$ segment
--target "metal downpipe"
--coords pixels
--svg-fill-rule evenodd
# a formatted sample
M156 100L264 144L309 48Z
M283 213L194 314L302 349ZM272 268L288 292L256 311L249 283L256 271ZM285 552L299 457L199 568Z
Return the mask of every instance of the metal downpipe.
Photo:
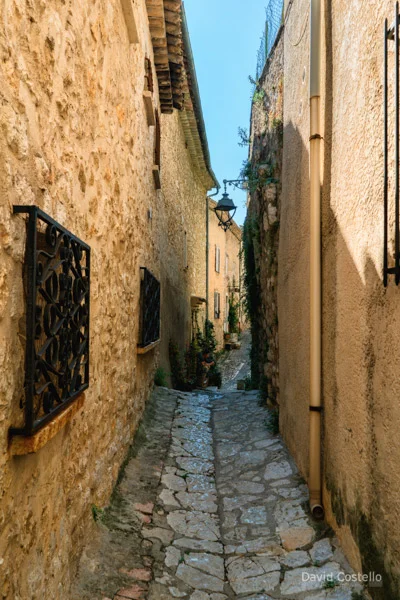
M321 61L321 0L311 0L310 31L310 427L309 450L309 480L310 506L311 512L315 518L322 518L325 513L322 504L321 443L321 414L322 408L321 391L322 363L321 348L322 326L321 233L321 174L320 95Z

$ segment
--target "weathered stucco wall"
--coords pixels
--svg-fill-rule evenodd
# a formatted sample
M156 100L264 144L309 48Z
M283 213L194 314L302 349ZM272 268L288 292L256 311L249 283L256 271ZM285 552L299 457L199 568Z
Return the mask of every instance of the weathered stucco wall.
M199 219L207 191L193 172L177 114L162 117L162 192L156 192L152 172L154 161L154 128L148 128L143 100L145 56L153 57L145 1L134 2L140 43L130 46L120 0L33 2L25 3L14 0L3 4L0 10L1 91L0 122L0 418L1 426L0 447L0 598L65 600L83 544L91 534L91 506L106 504L150 390L159 350L137 357L140 266L146 266L163 281L163 344L168 334L167 321L177 324L176 315L185 315L178 328L187 336L187 310L195 278L205 282L204 222ZM91 379L83 409L60 433L35 455L11 457L8 451L8 430L18 416L24 381L24 329L25 307L22 279L25 238L24 218L12 216L12 204L36 204L92 247L91 298ZM188 230L191 271L185 274L178 270L183 253L182 238L183 224ZM182 212L187 222L179 225Z
M240 260L241 238L241 230L235 222L226 232L219 226L219 222L214 210L217 204L211 197L209 200L209 319L214 325L215 335L218 345L218 351L224 348L224 332L227 332L228 310L226 299L231 295L231 287L234 281L238 287L240 284ZM220 294L220 317L215 319L214 306L214 295L216 291ZM218 247L220 251L220 271L216 272L216 248ZM235 301L239 300L239 294L234 292Z
M300 44L295 47L291 44L299 39L304 28L304 19L309 9L309 1L303 0L293 4L284 31L285 54L284 59L284 108L283 141L282 193L279 248L278 299L280 360L279 366L281 402L280 419L282 432L303 474L307 474L308 464L309 374L309 191L308 141L309 137L309 67L309 27L306 28Z
M253 344L252 377L255 384L258 378L258 383L269 403L274 405L279 403L279 356L278 323L278 255L282 181L283 103L283 76L284 40L281 29L259 81L253 98L251 118L249 162L250 177L248 210L245 231L245 246L251 245L255 260L254 285L258 290L254 313L252 317ZM275 182L269 183L272 177Z
M385 17L392 23L393 2L371 3L366 13L364 2L333 0L323 18L324 64L322 87L323 185L322 241L323 255L323 402L324 502L328 518L338 532L344 547L355 567L384 574L384 590L369 590L374 598L397 599L400 594L400 532L395 524L400 510L400 444L398 439L400 368L400 343L396 332L400 302L399 291L392 282L385 291L382 278L383 220L383 149L383 25ZM290 44L298 39L310 5L304 0L293 4L285 30L284 141L283 190L279 263L279 316L280 326L281 428L304 474L308 469L309 321L309 276L308 261L309 205L308 138L309 133L308 92L309 30L297 46Z

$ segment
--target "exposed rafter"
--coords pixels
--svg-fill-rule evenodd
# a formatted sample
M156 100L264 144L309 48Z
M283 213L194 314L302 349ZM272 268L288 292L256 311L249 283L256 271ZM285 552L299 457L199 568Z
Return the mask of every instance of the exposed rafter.
M187 145L193 161L206 185L210 188L218 184L210 164L210 159L200 99L191 46L187 26L184 8L182 0L146 0L150 31L153 45L154 59L158 82L161 113L172 113L174 109L179 109Z
M181 0L146 0L147 9L153 46L155 65L158 81L161 111L165 113L171 113L174 108L181 109L183 104L183 93L182 89L183 73L183 50L181 16L182 4Z
M184 100L183 109L181 113L182 123L188 147L194 161L202 175L204 181L209 188L219 185L211 166L210 157L199 91L193 56L184 7L182 7L182 28L183 42L184 64L184 80L183 84Z

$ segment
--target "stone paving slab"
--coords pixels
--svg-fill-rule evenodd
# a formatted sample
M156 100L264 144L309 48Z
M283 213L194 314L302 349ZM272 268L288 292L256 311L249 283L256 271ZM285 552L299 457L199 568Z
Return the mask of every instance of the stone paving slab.
M145 539L143 534L153 520L154 505L158 500L158 492L165 461L171 442L170 435L178 397L177 393L157 387L149 401L143 418L134 440L120 484L115 488L110 505L104 509L99 508L92 540L82 556L79 567L79 572L71 593L71 600L98 600L118 598L117 591L125 598L142 598L147 594L149 582L154 577L153 570L157 545L161 548L162 541L158 539L153 545L151 540ZM168 539L172 532L167 529Z
M326 529L313 523L308 510L308 491L280 437L269 432L269 411L259 403L257 392L234 393L231 385L221 393L209 392L181 393L158 389L155 393L158 412L153 411L154 427L148 429L149 443L128 463L123 480L117 489L117 500L108 510L109 520L100 524L104 539L101 552L88 553L82 564L80 586L73 600L101 600L126 598L148 600L179 598L186 600L223 600L235 598L251 600L352 600L352 593L361 591L361 586L340 584L335 580L341 572L352 572L336 541L323 534ZM327 584L331 577L335 583Z
M307 594L309 600L321 600L347 598L357 587L351 589L338 585L333 591L325 589L325 581L348 567L333 560L335 550L329 537L317 539L318 534L308 514L308 496L307 489L280 437L268 432L268 411L260 405L257 394L245 392L239 393L207 394L200 392L179 399L172 429L171 450L167 456L158 500L167 514L166 520L173 538L166 546L164 563L160 566L163 576L150 586L150 597L155 597L151 587L157 584L160 597L179 597L189 600L240 598L265 600L282 598L304 600ZM190 440L190 446L179 445L179 440ZM304 571L310 576L308 581L303 581ZM186 450L179 454L179 448ZM160 584L165 587L161 593Z

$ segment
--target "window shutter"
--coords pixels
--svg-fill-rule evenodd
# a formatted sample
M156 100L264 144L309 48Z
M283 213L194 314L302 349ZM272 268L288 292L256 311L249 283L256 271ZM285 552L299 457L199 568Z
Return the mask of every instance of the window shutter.
M188 256L187 237L187 233L185 230L184 235L184 268L187 269L188 267Z
M154 88L152 71L152 67L150 59L147 56L145 59L145 90L149 91L152 93L154 92Z
M154 157L155 165L157 165L160 169L161 167L161 139L160 120L159 115L157 110L156 115L155 138Z

